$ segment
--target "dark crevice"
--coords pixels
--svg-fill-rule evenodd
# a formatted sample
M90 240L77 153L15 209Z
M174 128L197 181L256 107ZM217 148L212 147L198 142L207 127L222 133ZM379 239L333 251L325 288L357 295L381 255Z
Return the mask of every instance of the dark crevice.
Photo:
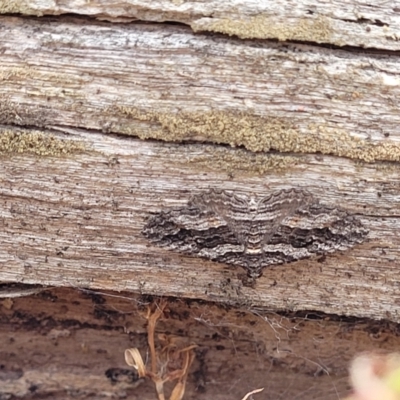
M380 27L387 26L391 25L388 23L383 22L377 19L374 20L365 18L358 18L354 20L352 19L339 19L340 21L349 22L347 23L365 24L372 25Z
M188 24L178 21L171 20L157 21L135 19L135 16L130 17L120 16L116 17L106 14L99 14L91 15L72 13L64 13L57 15L48 14L42 16L28 15L17 13L3 13L0 17L16 17L28 20L41 20L49 23L62 21L73 23L79 21L91 22L94 25L101 25L103 26L112 24L113 26L124 25L122 26L138 24L143 25L166 25L187 27L190 28ZM112 20L118 18L118 23ZM204 17L202 14L198 17ZM122 20L126 17L126 21Z
M373 333L378 329L384 328L388 329L397 336L400 336L400 324L386 319L373 319L373 318L334 314L316 310L302 310L292 311L287 309L273 310L259 306L254 307L238 302L221 303L200 299L192 299L179 297L165 296L161 298L166 300L171 307L170 315L173 316L173 305L177 303L181 305L185 304L189 313L191 308L196 308L200 305L208 305L213 307L217 306L223 310L233 310L244 315L249 312L256 315L262 316L265 314L273 313L291 319L300 319L306 321L324 321L339 322L354 325L363 325L367 331ZM16 310L10 316L3 318L2 323L6 322L21 328L30 329L34 326L40 327L43 331L49 331L49 324L52 328L55 326L73 329L88 329L119 330L119 323L115 320L113 325L95 324L66 318L55 320L51 315L43 314L33 316L28 313ZM137 302L145 304L158 301L161 297L153 295L139 295L133 292L118 292L86 289L82 288L79 289L69 288L67 289L75 291L85 298L91 293L97 297L107 299L109 296L114 297L114 293L121 297ZM67 288L54 288L49 290L55 299L58 299L57 292ZM113 316L122 314L112 309L104 310L108 313L112 312ZM189 314L186 314L183 319L187 320ZM48 321L45 328L43 322L44 320ZM24 285L28 287L32 285Z

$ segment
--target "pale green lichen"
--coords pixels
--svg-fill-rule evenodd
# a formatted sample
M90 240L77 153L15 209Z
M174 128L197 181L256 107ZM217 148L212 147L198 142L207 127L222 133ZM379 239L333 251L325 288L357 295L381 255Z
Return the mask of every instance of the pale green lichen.
M321 43L330 42L332 32L330 20L325 17L309 18L297 19L292 21L278 22L276 16L264 15L257 15L257 16L240 19L216 18L203 18L192 23L191 26L194 31L210 31L237 36L243 39L269 39L274 38L283 41L291 40L306 41Z
M52 156L56 157L64 155L68 155L82 152L86 150L86 145L82 142L74 140L67 140L61 139L51 134L47 134L40 131L9 130L5 129L0 131L0 154L32 154L40 156Z
M65 92L66 90L71 91L71 89L79 89L86 78L82 75L78 77L70 75L66 73L58 72L51 72L45 69L43 70L31 67L12 67L0 66L0 81L11 82L9 83L16 82L19 84L24 81L31 80L34 82L41 81L45 81L47 82L52 81L56 84L61 84L59 90ZM38 90L38 93L45 93L44 90Z
M43 14L36 11L35 13L35 11L29 3L29 1L23 0L4 0L2 1L0 0L0 14L12 13L19 14L23 14L32 15L32 14L40 16Z
M262 175L269 171L279 172L284 171L295 165L299 162L299 157L295 157L287 155L280 155L260 153L255 153L242 149L233 150L228 148L205 145L201 146L201 154L195 155L195 151L199 151L199 145L194 146L190 145L185 146L186 153L193 155L178 159L178 163L188 163L215 171L223 171L230 175L238 173L245 173Z
M188 140L205 141L228 144L233 147L242 146L253 152L268 152L272 150L287 153L318 153L339 156L369 162L380 161L400 161L400 145L391 141L373 143L351 135L342 129L328 127L322 124L309 126L307 133L300 132L291 121L272 117L268 118L250 114L218 111L174 114L170 113L156 112L147 113L132 107L115 107L107 111L122 117L118 125L114 124L111 130L130 135L134 135L144 139L150 138L168 141L183 141ZM122 118L125 117L125 123Z

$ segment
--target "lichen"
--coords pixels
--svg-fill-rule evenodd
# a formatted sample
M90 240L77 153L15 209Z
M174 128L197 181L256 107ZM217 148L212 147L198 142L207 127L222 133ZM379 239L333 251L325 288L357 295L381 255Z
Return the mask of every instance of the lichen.
M299 158L287 155L280 155L260 153L253 153L243 149L237 149L235 150L223 147L218 147L210 145L203 145L201 148L201 154L197 155L191 155L185 158L179 158L178 163L188 163L215 171L223 171L232 176L238 172L262 175L269 171L279 172L284 171L295 165L299 162ZM196 146L189 145L184 147L189 154L200 148Z
M237 36L243 39L261 39L274 38L282 41L291 40L306 41L322 43L330 42L332 31L330 21L325 17L318 17L314 19L287 20L284 23L278 22L276 16L264 15L259 15L245 19L240 19L236 20L225 18L202 18L192 23L191 26L194 31L210 31Z
M367 162L382 161L400 161L400 145L391 141L375 143L350 135L345 129L328 127L324 124L314 125L309 124L307 132L300 132L292 121L273 117L263 117L252 114L218 111L189 113L183 112L177 114L160 112L144 112L135 108L118 106L106 111L121 117L119 123L112 125L111 130L145 139L151 138L166 141L188 141L192 140L228 144L234 147L242 146L253 152L265 152L274 151L286 153L318 153L343 157Z
M53 81L56 83L63 83L63 88L59 88L60 91L71 90L71 88L78 89L80 88L81 84L85 81L85 77L82 75L78 77L70 75L66 73L58 72L51 72L47 70L42 70L31 67L14 67L0 66L0 81L12 82L14 81L20 84L21 80L25 80L30 79L34 81ZM68 88L64 87L68 85ZM44 91L41 92L45 93Z
M40 131L11 130L4 129L0 131L0 154L32 154L42 156L55 156L68 155L85 151L86 147L84 143L76 140L67 140L61 139L51 134L47 134Z
M26 14L30 15L34 14L40 16L43 14L41 13L36 12L35 14L33 9L26 0L4 0L2 1L0 0L0 14L10 13L21 14Z

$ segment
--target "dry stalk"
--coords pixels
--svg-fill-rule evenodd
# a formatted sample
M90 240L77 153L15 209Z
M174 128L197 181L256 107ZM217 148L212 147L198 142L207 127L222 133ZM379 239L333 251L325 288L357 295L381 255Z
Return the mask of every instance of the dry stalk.
M260 392L264 390L264 388L259 388L261 389L256 389L250 392L245 395L242 400L247 400L249 397L250 396L253 394L259 393Z
M177 381L168 400L181 400L184 396L187 377L189 369L194 359L194 354L193 350L196 346L195 344L181 348L180 338L163 335L159 335L158 338L162 345L161 350L157 352L155 341L155 330L157 322L162 316L167 303L164 299L152 307L148 307L146 318L148 322L147 326L148 344L150 349L151 365L151 370L147 369L137 348L133 348L125 350L125 360L128 365L134 367L138 372L139 378L148 377L154 382L156 389L158 400L165 400L164 389L164 383L170 381Z

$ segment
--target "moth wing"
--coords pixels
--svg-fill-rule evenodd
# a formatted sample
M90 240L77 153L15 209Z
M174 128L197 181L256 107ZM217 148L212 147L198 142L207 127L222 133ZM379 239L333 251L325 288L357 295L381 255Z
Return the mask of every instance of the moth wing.
M238 195L228 191L219 191L215 189L203 194L192 197L191 203L203 211L207 210L211 211L223 220L231 231L236 237L239 243L246 245L245 244L244 230L242 229L243 221L248 220L248 197L244 195Z
M280 226L285 219L293 216L300 207L306 207L314 201L310 193L297 189L291 189L273 193L259 201L255 224L256 228L260 230L263 234L262 247L269 242Z

